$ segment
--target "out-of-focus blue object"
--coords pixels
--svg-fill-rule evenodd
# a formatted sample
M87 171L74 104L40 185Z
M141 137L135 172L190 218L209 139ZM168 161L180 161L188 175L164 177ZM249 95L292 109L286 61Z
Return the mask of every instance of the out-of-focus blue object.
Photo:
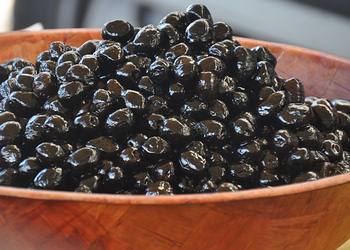
M206 4L210 10L215 20L229 22L237 34L258 39L287 43L310 48L350 58L350 0L329 1L321 0L234 0L222 0L218 1L208 0L199 0L193 2ZM26 0L16 0L15 15L15 28L22 28L37 22L42 22L45 28L80 27L99 27L105 22L111 19L125 19L138 26L150 23L156 24L166 13L176 10L183 10L192 2L177 0L131 0L127 1L119 0Z

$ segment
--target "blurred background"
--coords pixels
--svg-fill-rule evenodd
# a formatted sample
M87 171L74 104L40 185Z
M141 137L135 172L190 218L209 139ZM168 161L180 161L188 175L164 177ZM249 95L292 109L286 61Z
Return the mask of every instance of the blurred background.
M322 51L350 59L350 0L233 0L196 0L195 2L207 5L216 21L225 21L232 25L236 35L253 38L296 45ZM82 27L100 27L107 21L113 19L123 19L127 20L136 26L142 26L150 23L155 24L167 13L176 10L183 10L194 1L176 0L130 0L126 1L118 0L0 0L0 32L4 32L28 28L32 29ZM338 250L350 250L350 241Z
M220 21L225 21L231 24L236 34L241 36L291 44L323 51L350 59L350 0L344 0L240 0L221 0L217 1L211 0L202 1L198 0L194 2L207 4L215 20ZM178 0L130 0L126 1L118 0L0 0L1 13L0 18L0 32L22 29L31 26L36 29L43 28L90 27L99 27L109 19L125 19L137 26L151 23L156 24L166 13L176 10L184 10L192 1Z

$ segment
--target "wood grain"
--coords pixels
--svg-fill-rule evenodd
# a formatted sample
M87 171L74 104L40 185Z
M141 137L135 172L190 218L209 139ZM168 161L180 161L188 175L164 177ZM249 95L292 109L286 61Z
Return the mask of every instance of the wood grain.
M266 189L243 191L235 193L192 195L181 195L173 197L157 197L106 195L94 195L46 191L37 191L4 187L0 187L0 227L1 249L51 249L174 249L273 249L335 249L350 237L350 174L323 179L319 181ZM313 51L289 46L246 39L239 39L243 44L250 47L259 44L269 47L279 59L277 70L283 77L296 76L304 82L307 94L331 97L350 98L350 62ZM0 35L0 43L2 50L0 54L0 62L19 56L32 60L39 51L47 49L49 41L62 40L73 45L78 45L89 39L100 37L97 30L81 30L58 30L54 31L9 33Z

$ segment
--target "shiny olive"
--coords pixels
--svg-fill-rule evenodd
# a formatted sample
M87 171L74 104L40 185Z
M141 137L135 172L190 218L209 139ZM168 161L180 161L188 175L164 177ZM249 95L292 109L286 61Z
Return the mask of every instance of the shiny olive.
M132 25L128 22L121 20L116 20L105 23L102 29L102 35L103 39L107 39L112 40L118 42L124 43L131 39L133 37L134 33L134 29Z

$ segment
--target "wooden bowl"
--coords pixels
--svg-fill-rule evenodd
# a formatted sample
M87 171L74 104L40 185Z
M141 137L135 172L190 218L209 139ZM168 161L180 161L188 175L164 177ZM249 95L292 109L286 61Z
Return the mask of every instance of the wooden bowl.
M350 238L350 174L327 178L313 182L271 188L242 191L235 193L203 194L151 197L132 195L88 194L48 191L40 191L7 187L0 187L0 227L1 249L120 249L252 249L334 249ZM260 44L271 49L278 59L277 72L284 77L296 76L304 82L307 94L328 97L350 98L350 62L334 57L305 49L242 38L240 42L250 47ZM50 41L59 40L76 46L89 39L99 38L98 30L82 29L69 29L38 32L17 32L0 35L0 62L18 56L33 60L38 52L47 49Z

